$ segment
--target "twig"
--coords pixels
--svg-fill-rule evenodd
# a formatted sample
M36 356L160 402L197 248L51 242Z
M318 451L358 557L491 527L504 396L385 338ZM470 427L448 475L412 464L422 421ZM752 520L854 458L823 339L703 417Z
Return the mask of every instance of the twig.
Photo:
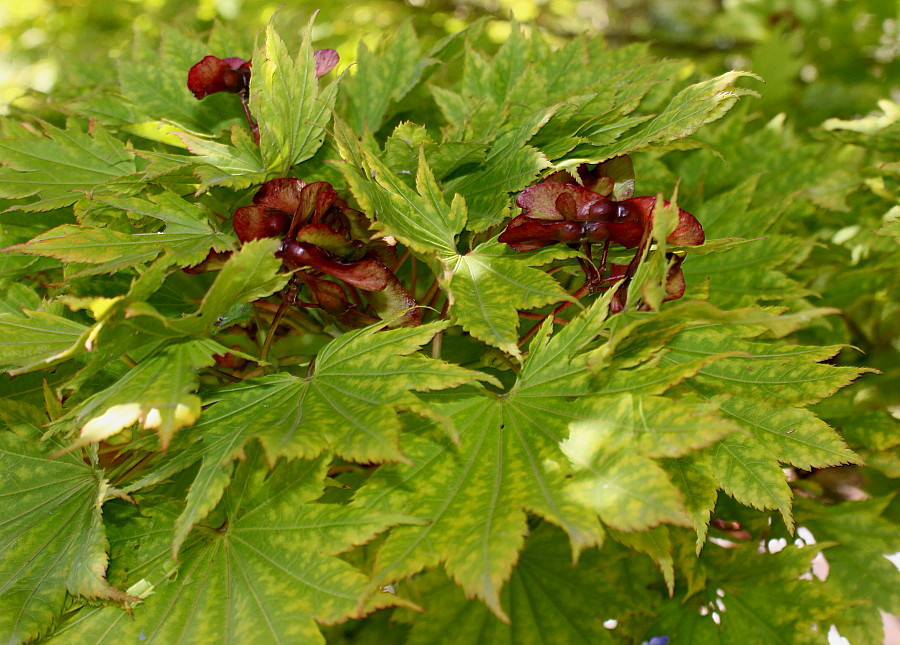
M553 310L551 314L544 315L539 322L530 329L518 342L519 347L523 346L540 328L546 318L553 316L555 322L556 316L574 303L571 301L566 301ZM576 300L586 296L589 290L589 282L587 282L571 296Z
M263 345L260 351L260 361L265 362L270 348L274 339L279 323L285 311L289 305L287 298L284 298L281 304L275 314L269 328Z
M245 90L238 93L244 113L251 131L253 135L255 144L260 146L260 134L258 124L251 115L247 101L247 92Z

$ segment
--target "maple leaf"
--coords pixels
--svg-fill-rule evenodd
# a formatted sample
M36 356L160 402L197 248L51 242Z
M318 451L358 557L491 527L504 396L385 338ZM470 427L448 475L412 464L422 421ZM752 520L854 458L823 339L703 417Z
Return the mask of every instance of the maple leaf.
M658 608L659 617L646 631L645 637L667 635L674 642L686 641L700 645L728 642L741 645L765 642L787 645L820 643L823 635L812 630L811 625L835 613L835 606L826 591L816 582L799 578L810 569L812 558L820 551L815 548L788 548L776 554L758 552L756 543L727 550L713 545L704 550L699 563L706 577L705 588L695 596L670 599Z
M835 542L823 552L828 565L827 586L843 609L832 618L842 635L854 642L877 642L884 639L882 619L878 609L890 614L900 612L900 594L897 583L898 574L896 566L886 557L897 551L897 525L884 513L891 499L886 497L825 506L801 500L796 511L798 525L807 528L814 541L826 544Z
M406 460L398 446L400 427L396 407L403 406L407 392L449 388L487 376L413 353L448 326L445 322L416 327L381 331L383 324L345 334L322 349L306 379L285 373L259 378L219 391L190 436L201 440L163 464L159 470L124 488L129 491L152 485L202 459L202 463L188 494L186 509L177 521L173 549L175 553L193 525L204 517L218 502L231 477L232 461L242 456L248 439L258 438L273 465L279 457L312 459L328 449L344 458L363 463Z
M103 109L106 113L121 104L128 109L128 123L157 122L174 124L173 131L215 134L232 122L242 118L240 109L233 97L214 97L202 102L196 100L185 86L185 76L192 65L209 53L208 45L172 26L161 24L160 29L160 40L158 48L146 40L136 39L129 55L121 58L118 65L119 97L107 97Z
M266 167L259 148L254 142L251 134L244 128L236 124L231 129L230 143L222 143L190 133L179 133L178 137L194 156L188 157L149 155L160 164L168 162L175 168L189 164L196 164L193 168L193 173L200 181L197 191L202 193L215 186L221 186L240 189L264 182L267 177Z
M650 610L657 598L648 588L655 575L650 568L630 561L614 543L599 551L589 551L582 556L577 567L573 568L566 539L561 532L543 524L527 541L518 564L502 594L501 601L505 613L513 618L510 624L504 623L482 605L469 601L460 589L439 572L430 572L402 587L423 607L425 620L414 620L407 643L413 645L450 641L464 645L483 643L537 645L548 641L584 645L621 642L616 633L603 625L605 621L623 620L637 612Z
M16 643L30 641L47 632L67 608L67 593L81 599L97 599L125 602L129 597L106 581L107 539L101 509L112 493L100 469L76 455L51 460L50 453L63 445L56 440L40 443L41 427L47 419L31 404L7 402L0 411L0 482L5 513L0 525L0 634L5 642Z
M569 482L567 475L576 473L589 456L574 448L569 453L577 460L572 468L560 446L573 423L590 423L599 408L612 403L607 397L628 392L638 395L659 393L699 369L700 363L685 371L638 370L614 379L593 375L581 350L601 331L611 294L606 296L548 340L547 333L538 333L514 385L504 394L472 387L421 396L442 418L449 420L458 436L458 445L420 419L407 419L408 426L400 444L411 465L393 464L382 466L355 495L355 505L373 509L406 509L429 522L421 527L403 527L393 530L377 555L378 580L395 580L441 562L466 593L481 598L494 613L506 620L499 593L518 557L526 530L526 509L565 529L576 557L584 548L601 544L604 535L596 513L605 523L631 528L647 527L664 521L687 522L677 491L651 460L623 451L621 459L632 461L618 470L593 470L588 477L605 477L617 486L623 507L605 506L603 497ZM647 480L642 469L655 468L655 476ZM640 422L628 418L626 428Z
M284 462L269 474L260 451L254 451L237 469L234 482L225 495L215 521L222 526L198 527L185 545L177 568L169 559L173 521L181 509L179 504L151 496L135 500L145 506L142 516L132 513L115 528L111 541L118 574L142 591L143 600L133 606L133 621L118 608L82 608L60 628L51 642L72 642L117 643L122 638L137 641L242 643L263 637L279 643L325 643L315 622L332 623L353 617L358 618L379 607L404 604L404 600L383 592L373 593L364 574L335 555L367 541L390 525L411 520L397 513L372 513L337 505L313 502L321 495L328 459Z
M20 313L0 313L0 332L5 340L0 346L0 368L13 375L47 367L63 360L77 352L88 330L86 326L71 320L45 312L24 310Z
M366 131L377 132L389 114L392 107L403 99L420 81L425 70L437 62L432 57L437 51L429 52L429 56L423 58L420 42L409 21L405 21L394 30L385 33L381 40L372 51L363 40L359 41L356 60L357 72L342 84L341 93L342 113L355 132L361 135Z
M8 250L57 258L64 261L85 263L94 265L80 271L75 275L87 275L110 272L151 261L161 253L169 250L172 263L182 266L191 266L202 261L210 250L222 251L232 248L232 240L211 228L204 210L169 192L154 196L149 200L108 195L99 195L92 198L115 209L166 222L165 231L146 233L125 233L107 228L65 225L50 230L23 244L12 246Z
M91 396L67 414L59 423L71 422L81 427L79 438L67 450L107 439L138 422L145 428L155 430L159 435L162 449L166 450L174 433L181 428L192 424L200 417L201 401L193 392L199 385L197 371L214 363L213 354L227 352L226 348L210 340L191 340L168 345L150 355L111 386Z
M37 201L11 206L12 210L45 211L70 205L82 198L84 192L105 184L110 184L136 171L134 156L123 143L113 137L100 125L95 125L88 135L70 123L65 131L45 123L46 137L33 136L19 139L0 139L0 149L3 153L5 166L0 168L0 196L15 199L37 196Z
M267 25L264 37L253 55L254 65L250 83L250 107L258 121L260 150L266 171L277 177L284 176L292 166L312 157L321 145L325 135L324 129L331 117L331 112L337 93L338 79L319 91L316 71L316 63L311 44L312 20L310 20L296 58L292 59L287 52L286 46L275 30L272 21Z
M707 450L710 466L723 489L743 503L759 508L778 508L789 528L793 526L790 509L791 493L781 471L780 459L803 468L858 462L858 458L828 426L802 407L826 397L856 378L865 370L848 367L835 367L818 363L834 355L838 348L797 346L745 340L739 336L759 334L761 330L741 333L722 324L709 324L680 332L668 345L673 349L662 358L665 362L676 363L717 352L736 351L744 355L724 359L704 367L690 383L690 388L709 401L718 400L720 413L748 430L748 434L734 434L724 438Z

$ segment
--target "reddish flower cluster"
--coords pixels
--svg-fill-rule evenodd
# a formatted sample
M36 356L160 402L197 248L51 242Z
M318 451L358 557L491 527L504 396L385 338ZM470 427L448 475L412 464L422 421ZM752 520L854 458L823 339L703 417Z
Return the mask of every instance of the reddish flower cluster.
M515 201L524 211L509 223L498 239L521 253L558 243L581 244L589 253L591 244L604 243L604 249L599 269L588 262L581 262L587 277L586 292L602 290L620 279L630 280L649 239L657 198L652 196L631 197L631 182L620 182L624 187L614 196L617 177L609 176L625 170L630 175L631 164L611 161L591 169L582 165L578 170L580 183L566 171L556 172L545 181L525 189ZM701 245L705 239L703 228L694 216L679 208L679 222L667 239L668 243L681 246ZM678 299L683 295L685 285L679 259L673 258L666 285L666 300ZM629 265L605 264L610 244L617 244L625 248L639 247L634 260ZM624 288L611 304L614 311L624 308Z
M366 304L382 317L402 315L395 323L401 325L417 325L421 323L421 312L412 296L400 283L393 272L397 265L396 250L381 240L370 241L369 221L364 214L349 207L328 182L307 183L297 178L281 178L266 182L253 197L253 205L238 208L233 217L234 230L242 242L263 238L284 238L277 254L288 268L299 269L292 278L295 288L306 287L313 298L313 303L348 325L371 322L377 320L366 312ZM356 290L367 294L365 305Z

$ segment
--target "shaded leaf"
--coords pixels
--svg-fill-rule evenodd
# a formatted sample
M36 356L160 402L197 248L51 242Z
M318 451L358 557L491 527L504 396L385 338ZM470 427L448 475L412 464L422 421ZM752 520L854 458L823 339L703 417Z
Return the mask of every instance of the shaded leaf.
M0 368L14 375L49 366L73 355L79 348L79 344L88 328L82 324L44 312L26 311L21 315L9 313L0 313L0 334L5 339L0 345Z
M47 632L67 607L67 594L84 598L124 601L128 597L107 582L105 576L108 558L106 530L102 520L102 506L109 496L109 488L101 471L85 462L78 454L51 460L50 453L62 445L55 441L40 443L41 429L46 420L35 407L22 403L4 404L0 417L4 427L0 435L0 497L5 510L0 525L0 633L4 642L17 643L33 640Z
M418 39L409 21L405 21L394 30L386 33L373 52L361 39L358 46L355 74L345 82L341 92L342 101L346 103L345 118L356 133L361 134L367 131L374 133L380 129L392 106L399 102L420 81L424 70L437 61L423 57Z
M425 614L414 622L408 641L409 645L423 645L449 640L463 645L488 644L525 645L570 644L589 645L619 642L615 633L602 625L607 619L623 620L633 613L648 609L655 600L646 588L654 573L629 561L624 554L608 548L601 552L589 551L582 556L577 567L572 567L565 538L557 531L541 530L527 540L519 562L502 594L502 607L511 620L510 624L503 623L481 605L467 600L461 590L437 572L430 572L414 583L415 600L425 608Z
M173 563L169 560L173 520L180 510L177 504L147 498L143 516L133 517L112 536L112 547L129 580L144 582L143 601L135 605L133 621L116 608L83 608L57 632L55 642L117 643L122 639L188 643L244 643L262 636L275 642L295 644L325 643L315 622L331 623L363 615L377 608L403 603L395 597L382 592L373 595L362 572L334 555L368 540L391 525L409 519L396 514L364 513L336 505L312 503L321 493L327 460L284 462L269 476L257 452L239 471L219 510L227 532L205 528L194 533L185 547L175 576Z

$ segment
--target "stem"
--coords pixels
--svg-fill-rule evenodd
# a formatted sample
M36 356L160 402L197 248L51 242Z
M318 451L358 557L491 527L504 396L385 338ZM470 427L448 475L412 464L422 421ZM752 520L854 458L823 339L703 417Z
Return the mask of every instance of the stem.
M263 345L260 352L260 362L266 362L266 358L275 336L276 331L280 321L285 311L289 305L288 301L285 297L276 312L269 328Z
M258 124L251 115L247 101L247 91L245 90L238 93L244 113L251 131L253 135L255 144L260 146L260 136Z
M432 341L431 359L440 359L441 355L442 345L442 340L444 329L435 334Z
M130 358L127 354L124 354L120 356L120 360L121 360L127 365L132 368L137 366L137 362Z
M530 329L518 342L519 347L523 346L540 328L546 318L553 316L555 323L557 315L573 304L573 301L566 301L554 309L552 313L542 316L539 322ZM589 292L589 283L587 280L585 284L572 295L575 300L582 298Z
M432 338L432 352L431 354L433 359L438 359L441 357L442 341L444 330L442 329ZM449 299L446 299L442 308L438 319L442 320L446 319L449 306Z
M129 476L143 467L146 461L154 457L155 453L148 453L142 456L134 455L124 461L116 469L116 473L109 476L109 481L113 483L112 485L116 486L123 481ZM135 462L133 458L137 458Z
M603 250L602 252L599 273L601 277L606 274L606 269L608 253L611 241L610 239L607 239L604 244Z
M530 312L518 312L519 317L529 319L540 320L542 321L548 317L547 315ZM568 324L569 320L562 318L554 316L553 323L563 325Z
M398 271L409 257L411 253L409 249L405 249L407 250L401 255L395 268L394 273Z
M432 309L437 309L437 304L441 299L445 295L439 290L437 290L429 301L428 303L423 303L423 306L428 307ZM439 314L436 319L440 318ZM445 305L446 305L448 301L445 301Z
M242 380L251 379L260 376L262 376L265 372L264 368L258 367L243 375Z
M428 302L434 295L438 288L438 281L436 277L431 284L423 297L421 302L424 304Z
M237 383L242 381L242 379L219 368L215 367L211 367L210 370L215 373L219 376L231 381Z

